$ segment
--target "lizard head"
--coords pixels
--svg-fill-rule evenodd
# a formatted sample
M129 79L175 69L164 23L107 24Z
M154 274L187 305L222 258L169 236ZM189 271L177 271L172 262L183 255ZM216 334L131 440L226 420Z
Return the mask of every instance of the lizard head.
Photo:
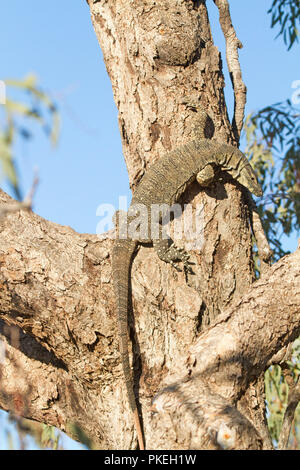
M257 178L250 164L246 164L242 169L239 174L235 177L238 182L245 187L252 193L256 196L258 197L262 196L262 190L260 185L257 180Z
M222 149L220 153L217 157L218 163L222 170L227 171L232 177L234 179L256 196L258 197L262 196L262 190L257 180L255 173L245 155L238 149L230 145L225 144Z

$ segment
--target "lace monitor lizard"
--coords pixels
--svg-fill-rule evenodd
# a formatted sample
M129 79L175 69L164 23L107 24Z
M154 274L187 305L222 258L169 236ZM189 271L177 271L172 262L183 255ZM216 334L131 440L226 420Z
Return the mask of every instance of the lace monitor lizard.
M252 168L243 153L234 146L219 143L205 138L204 132L207 115L203 110L198 109L197 122L194 128L194 140L183 145L164 155L148 169L134 192L130 207L139 204L143 204L147 211L149 223L151 212L151 204L167 204L171 206L179 199L189 184L196 180L202 186L207 186L213 181L216 167L226 171L236 180L256 196L261 196L262 192ZM177 267L177 263L182 262L185 269L191 271L189 256L184 250L176 248L171 239L162 239L151 240L150 230L143 238L134 239L121 231L120 225L116 224L119 231L112 251L112 272L117 308L119 332L120 351L129 404L132 411L140 449L144 450L144 441L134 393L132 373L130 367L128 349L128 297L132 257L139 243L152 243L160 259ZM127 227L135 217L127 215Z

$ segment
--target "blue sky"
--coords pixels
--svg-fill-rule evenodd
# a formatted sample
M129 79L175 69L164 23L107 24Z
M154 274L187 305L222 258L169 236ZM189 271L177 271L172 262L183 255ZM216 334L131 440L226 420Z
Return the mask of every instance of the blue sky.
M17 147L17 159L23 190L27 191L32 183L34 166L39 168L40 182L36 196L34 210L45 218L64 225L68 225L82 233L95 233L99 219L96 215L96 208L103 203L111 203L117 207L119 195L126 195L130 198L128 179L123 157L117 122L117 111L113 101L111 86L102 58L102 54L92 27L88 6L84 0L54 0L48 2L10 0L1 4L0 55L1 59L0 80L11 78L21 78L32 72L38 76L40 85L57 101L62 119L62 128L58 147L53 150L42 132L36 129L34 140L28 143L19 143ZM277 31L270 29L270 15L266 15L272 0L252 0L251 3L239 0L230 0L233 23L244 46L240 53L243 77L248 89L246 113L291 97L293 92L291 87L293 81L300 79L299 60L299 45L288 52L281 38L275 39ZM219 27L216 8L212 0L208 2L215 44L224 52L224 40ZM226 71L226 94L229 110L232 116L232 92L230 80ZM286 242L286 247L293 251L297 245L295 236ZM223 54L223 63L226 70L226 60Z

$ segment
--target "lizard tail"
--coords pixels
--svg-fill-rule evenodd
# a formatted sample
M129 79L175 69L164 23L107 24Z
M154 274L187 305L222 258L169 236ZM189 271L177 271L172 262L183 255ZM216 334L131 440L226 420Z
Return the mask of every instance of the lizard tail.
M144 450L144 445L142 429L135 399L133 381L129 360L128 343L128 298L130 271L132 257L136 247L136 242L131 240L126 239L122 240L117 240L113 249L112 264L112 270L113 274L115 295L117 306L119 333L119 344L122 366L126 385L129 404L132 411L140 450Z

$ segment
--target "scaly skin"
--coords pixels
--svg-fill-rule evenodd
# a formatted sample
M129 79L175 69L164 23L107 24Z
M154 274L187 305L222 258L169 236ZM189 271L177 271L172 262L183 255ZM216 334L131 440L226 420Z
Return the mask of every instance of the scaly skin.
M233 146L217 143L204 138L204 126L207 115L200 112L198 125L195 129L196 140L181 146L165 155L150 167L135 190L129 211L136 204L142 204L146 207L149 223L151 204L166 204L170 206L176 202L183 193L189 184L196 180L203 186L209 185L214 177L214 171L217 166L228 172L236 180L257 196L261 196L262 192L252 168L243 153ZM140 449L144 449L144 444L142 430L138 414L133 387L133 381L129 362L128 345L128 295L131 263L134 252L138 243L147 243L152 242L160 259L172 264L176 268L178 262L182 262L187 271L191 270L187 254L182 250L176 248L172 241L163 239L151 240L150 230L145 235L137 239L126 238L126 234L121 230L113 248L112 259L112 269L118 317L120 344L120 351L129 404L134 416L135 425ZM127 216L128 224L134 220L134 216Z

